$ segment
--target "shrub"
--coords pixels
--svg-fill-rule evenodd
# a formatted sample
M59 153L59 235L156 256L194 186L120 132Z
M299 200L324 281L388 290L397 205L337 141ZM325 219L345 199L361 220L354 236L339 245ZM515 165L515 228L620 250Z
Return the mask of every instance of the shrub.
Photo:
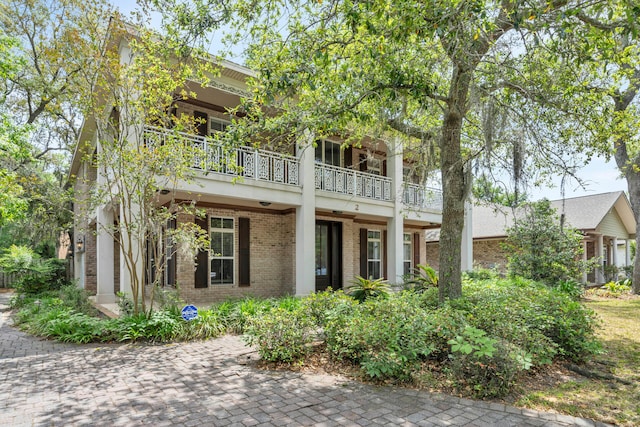
M508 258L509 269L511 276L520 276L543 282L548 285L553 286L563 280L574 280L578 278L581 272L594 266L596 260L582 261L582 234L576 230L562 225L558 216L547 199L524 207L524 216L506 231L508 236L504 246L505 250L510 254Z
M309 350L309 344L313 341L315 324L310 318L300 307L292 311L278 307L266 313L261 313L250 318L246 326L244 338L249 345L257 345L260 356L265 360L275 362L293 362L305 356Z
M506 343L478 334L479 330L467 329L465 333L472 331L475 336L468 335L464 337L457 337L452 346L453 355L450 367L458 389L467 389L469 393L478 398L504 397L514 384L519 373L531 366L530 356L513 344ZM471 345L472 350L468 352L464 349ZM457 350L453 350L454 346L459 346Z
M326 324L328 319L337 307L344 306L353 307L355 303L354 299L345 294L341 290L335 291L328 290L312 294L304 298L301 302L302 307L319 327L324 327Z
M431 266L419 264L413 270L410 276L404 282L403 287L408 290L412 290L419 293L423 292L428 289L438 286L438 273Z
M359 363L365 373L372 378L383 379L387 378L407 380L419 362L428 356L435 350L435 346L428 338L436 328L432 317L418 305L416 294L410 293L394 294L387 300L371 299L360 305L351 307L345 306L332 311L325 329L327 348L335 357L351 360Z
M12 284L20 294L36 294L51 290L57 290L70 283L66 278L66 260L50 259L43 259L31 249L27 247L12 245L0 258L0 267L4 272L16 274L19 278Z
M389 285L383 278L375 279L366 279L358 275L353 281L353 285L347 288L346 293L358 301L363 302L368 299L373 298L387 298L392 290Z

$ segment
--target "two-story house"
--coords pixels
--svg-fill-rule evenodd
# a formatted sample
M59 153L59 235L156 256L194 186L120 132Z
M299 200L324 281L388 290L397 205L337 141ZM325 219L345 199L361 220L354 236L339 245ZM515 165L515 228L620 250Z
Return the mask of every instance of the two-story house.
M227 152L206 136L224 131L230 120L228 108L237 106L247 91L246 80L255 72L237 64L223 62L220 74L205 86L197 86L197 98L176 102L175 114L189 114L199 119L198 135L184 134L184 138L204 151L205 157L193 163L195 178L169 194L160 194L158 203L165 203L171 197L194 202L206 211L206 219L182 215L177 221L193 221L209 233L212 247L198 254L195 262L191 257L178 253L166 263L165 285L177 286L184 300L207 302L246 295L277 296L288 294L304 295L330 287L336 289L348 286L356 275L371 278L384 278L395 284L417 264L426 262L424 230L441 224L441 195L439 190L425 187L406 177L411 165L403 155L403 145L397 141L367 140L356 146L345 146L340 139L316 139L314 144L305 146L299 143L274 151L241 146ZM113 237L100 231L100 221L117 221L118 207L103 206L90 219L88 230L77 230L74 240L83 246L74 256L75 276L80 286L94 294L99 302L112 302L118 289L126 290L127 270L122 267L120 250ZM74 156L71 174L76 177L76 189L97 178L95 169L80 150ZM97 150L100 143L92 131L91 120L86 120L78 146ZM147 135L161 137L165 129L149 125L144 128ZM225 167L231 163L242 167Z

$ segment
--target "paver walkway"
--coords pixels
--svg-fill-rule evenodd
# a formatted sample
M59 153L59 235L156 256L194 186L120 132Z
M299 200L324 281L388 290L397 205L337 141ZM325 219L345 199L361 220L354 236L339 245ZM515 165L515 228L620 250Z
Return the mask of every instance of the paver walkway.
M357 426L380 425L407 426L599 426L604 424L568 416L546 413L413 390L370 386L334 376L264 371L240 363L249 351L238 337L229 336L214 340L166 345L113 344L107 345L70 345L34 338L8 325L8 294L0 294L0 426L67 426L71 425L104 426L152 425L157 426L249 426L253 425L272 426L292 425L299 426Z

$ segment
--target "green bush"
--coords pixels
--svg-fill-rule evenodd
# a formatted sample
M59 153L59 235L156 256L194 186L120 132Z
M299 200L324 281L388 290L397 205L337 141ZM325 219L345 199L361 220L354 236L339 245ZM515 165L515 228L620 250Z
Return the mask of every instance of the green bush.
M318 292L310 295L301 300L302 307L319 327L324 327L334 310L341 306L353 307L356 303L354 299L345 294L341 290L333 291L329 288L328 290L322 292Z
M327 348L334 357L351 360L358 363L369 377L381 379L389 378L407 380L420 361L427 357L435 350L435 345L427 338L435 332L436 327L430 314L419 306L417 294L407 292L394 295L387 300L371 299L357 306L345 306L332 310L325 328Z
M391 291L389 284L383 278L375 279L366 279L357 275L353 282L353 285L346 289L346 293L358 301L363 302L368 299L373 298L381 298L383 299L388 297Z
M491 343L492 351L472 351L468 353L460 351L455 352L450 365L451 373L459 390L465 390L476 398L485 398L504 397L510 390L516 381L518 374L527 369L531 366L531 359L526 353L513 344L505 343L487 338Z
M10 248L6 249L4 253L0 258L0 269L6 273L17 274L17 279L12 285L20 294L38 294L46 291L57 290L70 283L66 277L66 260L61 260L52 258L48 259L43 259L30 248L23 246L12 245Z
M308 353L310 344L314 337L315 326L312 320L300 307L291 311L284 308L277 307L268 312L255 315L248 320L243 337L248 344L257 346L260 356L265 360L275 362L293 362L301 358Z
M413 270L411 274L406 279L403 284L403 288L407 290L412 290L419 293L423 292L430 288L438 287L438 274L435 269L428 265L418 264Z

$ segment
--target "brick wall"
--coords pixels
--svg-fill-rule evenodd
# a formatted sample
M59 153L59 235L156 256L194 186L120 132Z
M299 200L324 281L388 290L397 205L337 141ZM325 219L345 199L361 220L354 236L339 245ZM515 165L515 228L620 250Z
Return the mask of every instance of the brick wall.
M181 295L186 301L213 302L235 297L240 297L248 295L266 297L287 295L295 293L295 213L282 214L265 212L245 211L241 209L229 209L207 208L207 215L230 218L234 218L235 236L235 247L234 284L210 285L206 288L194 288L194 261L186 254L179 252L177 263L177 280ZM250 218L250 287L237 287L238 273L238 221L240 217ZM193 217L183 215L178 218L178 222L193 221Z
M496 269L503 273L507 271L507 254L500 246L501 240L483 240L481 241L474 241L473 246L473 263L474 267L478 266L484 268ZM439 242L430 242L426 244L426 262L435 269L439 269Z

